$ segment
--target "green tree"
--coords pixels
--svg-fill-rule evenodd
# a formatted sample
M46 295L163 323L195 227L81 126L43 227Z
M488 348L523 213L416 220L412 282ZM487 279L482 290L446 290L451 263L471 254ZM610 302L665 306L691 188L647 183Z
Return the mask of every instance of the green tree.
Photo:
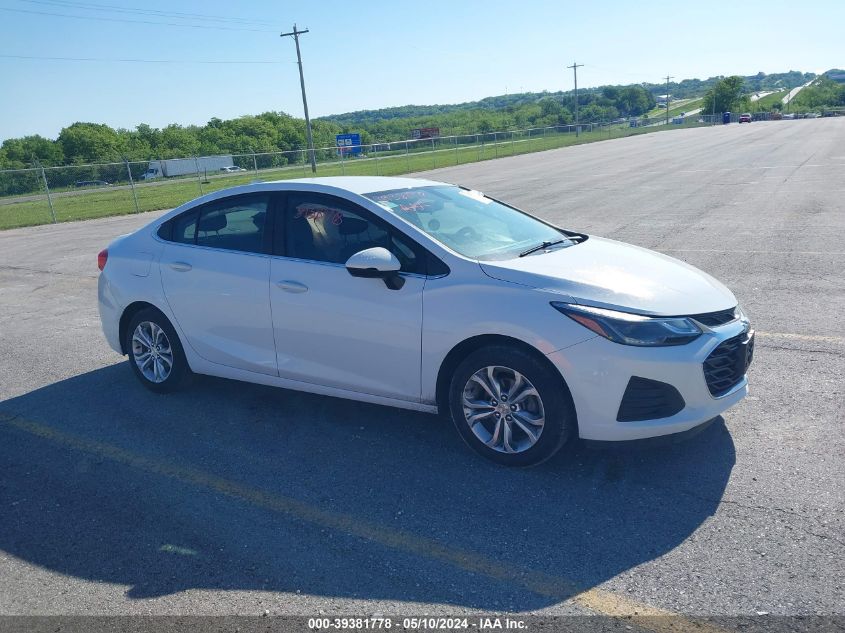
M790 105L790 109L795 110L815 110L822 109L826 107L840 107L845 106L845 84L841 84L825 76L823 76L813 83L800 91Z
M171 124L161 130L159 142L155 149L157 157L164 158L171 158L197 156L200 152L200 143L197 137L198 128L195 126L183 127L177 124Z
M702 104L702 112L709 113L714 111L718 113L732 111L734 112L749 109L749 98L743 94L744 80L741 76L731 76L719 80L704 96Z
M656 105L656 101L653 94L641 86L629 86L618 91L615 101L615 106L623 116L639 116L653 109Z
M61 130L57 140L63 151L66 162L76 163L100 161L111 161L120 160L124 154L125 146L124 139L113 129L107 125L101 124L77 122Z
M37 158L45 165L59 165L63 163L64 157L61 146L51 140L38 135L32 135L21 138L11 139L4 141L0 150L0 168L10 169L27 167L31 165L33 157Z

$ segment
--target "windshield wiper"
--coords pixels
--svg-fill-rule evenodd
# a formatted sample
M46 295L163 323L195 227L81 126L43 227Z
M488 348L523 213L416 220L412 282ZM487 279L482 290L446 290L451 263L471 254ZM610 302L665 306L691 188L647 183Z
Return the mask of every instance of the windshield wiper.
M520 253L518 257L523 257L538 251L543 250L552 246L563 243L570 240L566 239L558 239L560 240L545 241L538 245L530 248Z

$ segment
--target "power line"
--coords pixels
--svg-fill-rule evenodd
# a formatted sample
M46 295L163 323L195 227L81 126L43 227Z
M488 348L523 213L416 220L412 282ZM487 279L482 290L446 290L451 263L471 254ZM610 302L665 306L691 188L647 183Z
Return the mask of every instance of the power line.
M267 64L294 63L292 62L281 62L272 60L268 61L262 60L178 60L156 59L114 58L76 57L46 56L38 56L7 54L0 54L0 58L42 61L62 61L85 62L106 62L164 64L227 64L236 65L241 64L245 65L250 64Z
M220 21L259 25L272 26L272 21L207 14L187 13L174 11L167 11L145 8L141 9L137 8L122 7L113 5L89 2L81 2L69 0L18 0L26 3L61 7L65 8L135 14L180 19L188 19L204 21Z
M31 10L0 7L2 11L57 17L61 17L77 19L136 24L143 24L161 26L171 26L198 29L215 30L238 31L261 32L276 32L268 29L260 29L205 25L185 24L166 22L161 22L142 20L135 20L93 16L86 16Z

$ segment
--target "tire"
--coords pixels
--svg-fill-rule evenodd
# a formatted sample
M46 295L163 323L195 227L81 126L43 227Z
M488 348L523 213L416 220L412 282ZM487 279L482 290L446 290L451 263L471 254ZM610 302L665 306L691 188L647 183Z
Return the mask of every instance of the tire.
M576 432L577 426L575 412L570 395L560 376L542 360L519 348L504 345L482 348L468 355L454 371L449 387L449 410L457 431L469 446L484 457L505 466L524 467L536 465L552 457ZM469 421L468 416L475 416L474 424Z
M186 359L182 345L176 332L169 320L158 310L153 308L145 308L136 313L131 319L125 334L124 347L127 351L130 365L135 375L146 388L158 393L169 393L184 387L190 380L192 373ZM144 352L150 348L144 341L158 343L157 349L147 355L148 361L144 363ZM169 361L170 368L166 369Z

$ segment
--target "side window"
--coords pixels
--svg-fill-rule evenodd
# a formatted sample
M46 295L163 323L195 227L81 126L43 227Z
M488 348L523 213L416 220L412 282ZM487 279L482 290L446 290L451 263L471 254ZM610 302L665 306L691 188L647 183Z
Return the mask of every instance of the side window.
M354 254L362 250L374 247L384 247L391 251L401 262L403 272L424 272L424 263L417 250L386 224L373 221L361 210L351 203L327 196L302 194L289 196L285 217L285 230L280 234L285 241L283 250L280 243L276 245L275 252L284 252L288 257L339 264L343 264Z
M216 202L202 208L196 226L196 245L254 253L263 252L263 239L269 201L269 195L241 196ZM174 229L174 241L177 241L178 229L176 225Z
M197 213L193 212L174 218L172 228L171 241L181 243L194 244L196 239Z

